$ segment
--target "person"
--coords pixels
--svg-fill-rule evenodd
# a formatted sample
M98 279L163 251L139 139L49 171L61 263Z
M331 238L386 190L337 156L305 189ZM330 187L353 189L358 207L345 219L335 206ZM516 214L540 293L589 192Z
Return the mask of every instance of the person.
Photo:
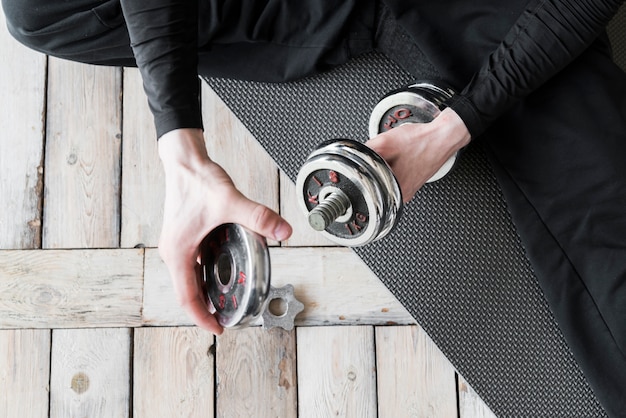
M603 405L614 416L626 416L626 325L626 223L624 212L626 193L626 76L612 62L603 29L622 4L621 0L553 0L405 2L397 0L296 1L138 0L80 0L72 1L2 0L9 30L21 42L46 54L92 64L138 66L157 129L159 154L167 177L163 225L159 245L160 253L169 270L179 302L197 325L219 335L222 331L201 292L197 260L199 243L210 230L223 223L236 222L278 242L291 236L291 226L272 210L246 198L235 188L227 173L206 154L199 105L198 75L276 82L289 81L330 69L366 51L378 49L414 74L418 73L415 56L426 56L437 76L458 90L437 119L427 124L404 125L366 142L389 162L400 183L403 194L408 201L451 155L478 138L484 141L518 229L546 297L576 357Z

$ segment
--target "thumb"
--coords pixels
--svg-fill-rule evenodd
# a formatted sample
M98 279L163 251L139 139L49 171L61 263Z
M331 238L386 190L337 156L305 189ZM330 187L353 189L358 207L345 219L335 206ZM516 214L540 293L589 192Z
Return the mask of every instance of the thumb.
M231 214L234 222L239 224L267 238L279 241L283 241L290 237L292 233L292 226L279 215L268 207L248 199L242 196L241 200L238 204L233 206Z

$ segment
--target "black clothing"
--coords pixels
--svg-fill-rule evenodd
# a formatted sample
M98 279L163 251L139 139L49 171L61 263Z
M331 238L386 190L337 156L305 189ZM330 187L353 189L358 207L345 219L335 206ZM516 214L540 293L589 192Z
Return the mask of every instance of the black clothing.
M626 291L626 163L626 74L611 61L605 41L599 39L578 58L539 89L504 114L485 134L483 139L513 220L544 295L570 348L598 399L611 417L626 417Z
M385 0L393 11L395 17L425 53L429 60L439 69L444 80L463 90L449 104L464 121L473 137L478 136L517 101L535 90L579 55L596 39L624 0L611 0L593 1L579 0L481 1L479 7L471 2L420 2L415 5L399 0Z
M139 66L159 136L173 128L201 127L197 74L267 81L291 80L331 68L364 51L377 47L411 71L411 50L422 50L432 63L433 74L463 91L448 103L466 122L472 136L483 136L515 222L546 297L565 336L597 396L611 415L626 416L626 290L626 164L626 75L611 62L606 45L599 34L622 2L615 0L518 0L506 3L499 0L419 2L386 1L382 8L372 0L347 0L339 3L320 0L275 1L159 0L78 0L74 1L2 0L11 33L25 44L46 53L87 63ZM396 39L385 23L395 23L404 34Z
M375 2L354 0L336 2L311 0L291 3L270 0L229 2L186 0L157 0L142 2L130 0L81 0L70 9L61 3L24 0L16 8L11 0L3 0L4 9L19 12L9 20L9 29L17 38L48 53L83 62L131 65L133 55L128 50L127 25L135 58L140 69L159 136L170 130L183 127L202 127L198 95L197 74L263 81L288 81L328 69L371 47L374 28ZM478 136L516 101L532 92L587 48L607 24L624 0L539 0L508 2L482 0L479 10L473 2L425 2L414 4L396 0L385 0L393 15L439 70L445 80L463 90L448 103L463 119L473 137ZM37 23L35 27L18 13L36 9ZM79 43L62 41L80 39Z

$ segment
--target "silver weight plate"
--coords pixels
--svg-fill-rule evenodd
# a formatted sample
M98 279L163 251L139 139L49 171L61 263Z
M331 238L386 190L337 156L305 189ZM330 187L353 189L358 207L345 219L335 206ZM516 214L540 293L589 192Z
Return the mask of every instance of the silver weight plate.
M296 190L300 193L299 204L303 212L308 215L314 210L333 189L339 189L348 199L350 203L344 214L340 214L327 228L320 232L328 239L340 245L353 247L365 245L387 235L395 225L400 214L402 206L402 198L399 185L387 163L375 152L363 144L353 140L341 139L324 143L311 153L299 172L296 182Z
M218 321L224 328L237 328L249 325L262 314L270 289L270 258L265 238L237 224L224 224L210 232L201 244L201 262L208 300L215 309Z
M452 90L442 88L428 82L420 82L408 86L404 89L393 92L386 96L374 107L369 120L369 137L373 138L379 134L408 123L428 123L437 117L445 107L444 102L453 95ZM458 152L446 161L442 166L426 183L437 181L446 175L453 168L458 156Z

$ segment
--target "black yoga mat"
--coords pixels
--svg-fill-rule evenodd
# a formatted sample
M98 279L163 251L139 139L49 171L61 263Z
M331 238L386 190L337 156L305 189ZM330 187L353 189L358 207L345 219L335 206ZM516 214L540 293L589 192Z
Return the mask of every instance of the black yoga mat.
M476 143L469 147L452 173L438 182L426 185L405 208L397 228L382 240L355 250L423 327L462 375L496 414L503 417L596 417L604 414L570 352L549 310L508 213L506 204L480 145ZM333 138L349 138L366 141L369 113L386 92L416 80L381 54L372 53L361 57L329 73L286 84L268 84L219 79L205 79L265 148L281 168L293 181L309 153L322 141Z

